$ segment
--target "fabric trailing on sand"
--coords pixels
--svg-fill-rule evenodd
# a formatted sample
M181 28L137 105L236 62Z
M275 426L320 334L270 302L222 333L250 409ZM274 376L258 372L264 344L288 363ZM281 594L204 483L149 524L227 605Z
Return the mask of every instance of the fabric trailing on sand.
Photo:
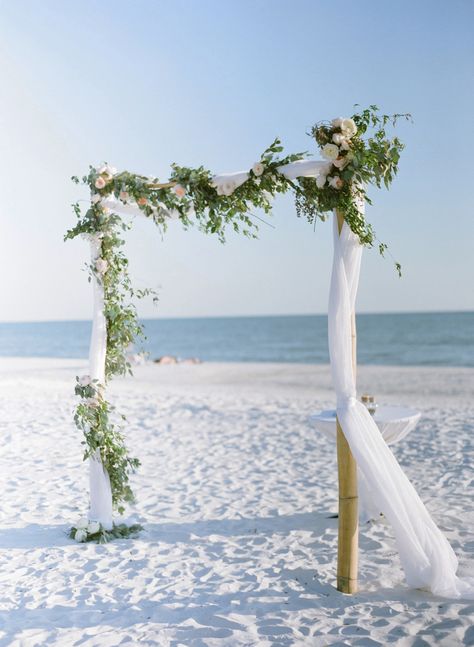
M408 585L414 588L427 588L434 594L442 597L474 599L474 578L460 578L456 575L458 560L451 546L434 521L380 433L375 422L365 406L356 399L356 387L352 368L351 321L354 310L359 278L362 248L357 237L344 222L339 236L337 217L334 213L334 255L329 302L328 317L329 345L332 376L337 398L337 414L341 427L375 504L384 514L393 527L400 557Z

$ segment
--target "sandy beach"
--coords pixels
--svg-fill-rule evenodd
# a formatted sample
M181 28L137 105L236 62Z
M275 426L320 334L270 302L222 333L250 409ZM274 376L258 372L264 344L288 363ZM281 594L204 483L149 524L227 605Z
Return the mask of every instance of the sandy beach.
M337 540L336 465L334 444L308 425L308 416L318 409L335 405L328 367L290 364L215 364L136 367L134 378L118 379L110 387L111 399L128 418L127 438L143 465L132 481L138 501L128 514L146 527L138 538L104 545L76 544L67 538L68 527L87 510L87 468L81 461L81 439L72 422L74 376L87 372L86 362L77 360L1 358L0 367L2 521L0 528L0 646L72 645L255 646L396 645L402 647L474 645L473 602L444 600L406 587L390 528L382 521L365 525L360 536L360 593L346 597L334 590ZM380 402L411 405L423 411L418 428L394 448L396 455L460 559L459 573L474 575L474 505L472 497L474 410L474 369L371 367L359 368L359 389L375 392Z

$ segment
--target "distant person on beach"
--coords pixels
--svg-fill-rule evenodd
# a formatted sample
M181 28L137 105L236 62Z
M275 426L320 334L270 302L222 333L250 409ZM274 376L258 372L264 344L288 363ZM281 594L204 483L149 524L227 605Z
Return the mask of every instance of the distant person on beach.
M174 356L165 356L167 355L161 357L154 360L154 363L162 365L168 365L181 363L182 364L199 364L203 362L198 358L190 358L180 359Z

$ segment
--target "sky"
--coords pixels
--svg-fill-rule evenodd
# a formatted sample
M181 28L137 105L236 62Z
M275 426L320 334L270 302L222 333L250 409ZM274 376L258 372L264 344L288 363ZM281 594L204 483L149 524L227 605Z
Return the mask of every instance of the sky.
M327 0L127 0L0 0L0 270L3 278L0 321L23 321L88 319L91 314L91 291L83 268L88 259L88 245L82 240L63 242L64 232L76 221L70 206L77 198L86 201L87 193L69 180L105 160L117 167L167 179L171 163L208 167L214 172L248 170L275 136L280 136L288 152L306 151L318 157L317 149L307 132L316 121L352 114L354 104L376 104L385 112L411 112L414 122L396 128L405 145L398 175L390 191L371 190L373 205L366 214L403 268L403 279L397 277L391 259L381 259L375 249L365 251L358 300L358 312L474 310L472 151L474 147L473 106L474 3L470 0L331 1ZM158 289L159 305L139 304L142 317L175 317L326 313L332 254L331 224L319 222L315 228L297 216L290 196L277 198L270 224L261 224L258 241L230 234L225 245L195 229L185 231L174 221L163 239L151 221L136 219L126 242L132 275L137 286Z

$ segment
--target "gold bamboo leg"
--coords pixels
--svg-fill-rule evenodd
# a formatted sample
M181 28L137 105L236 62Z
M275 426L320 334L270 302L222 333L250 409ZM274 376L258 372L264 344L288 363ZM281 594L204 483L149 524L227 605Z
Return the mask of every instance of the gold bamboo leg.
M337 573L337 590L350 594L356 593L358 589L358 501L357 478L357 466L341 427L338 419L336 423L337 431L337 452L339 496L338 556ZM356 372L356 334L355 315L353 315L351 325L353 375L355 380ZM337 212L338 228L341 234L344 218L342 213Z

